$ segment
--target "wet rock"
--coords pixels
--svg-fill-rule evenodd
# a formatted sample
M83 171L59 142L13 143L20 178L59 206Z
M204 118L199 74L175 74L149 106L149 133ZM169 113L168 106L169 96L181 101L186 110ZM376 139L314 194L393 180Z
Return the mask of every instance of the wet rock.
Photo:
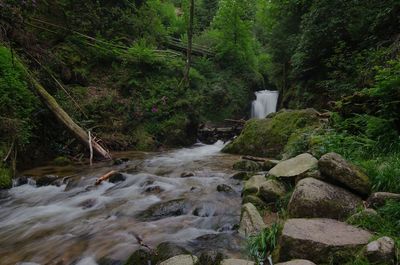
M227 193L234 192L233 188L228 185L224 184L221 184L217 186L217 191L220 192L225 192Z
M242 203L244 204L248 203L252 203L257 209L263 209L267 207L267 205L263 200L258 197L254 195L246 195L243 199Z
M259 196L266 202L274 202L276 201L280 198L285 195L286 191L286 189L284 185L278 181L277 180L269 179L260 186L259 192Z
M182 173L181 174L181 178L184 178L196 176L195 175L193 172L184 172Z
M208 234L198 237L190 242L189 245L191 249L191 252L199 256L200 254L205 253L209 254L212 253L219 253L224 254L228 252L240 252L242 245L242 238L236 233L232 233L228 233Z
M69 177L64 180L66 182L66 186L64 190L65 191L69 191L73 189L74 188L79 187L81 179L81 177Z
M262 169L265 171L269 171L270 170L274 167L281 161L278 160L268 159L264 161L262 165Z
M148 265L150 261L151 264L152 262L154 257L154 253L152 253L147 249L138 249L132 254L131 255L125 263L124 265Z
M196 256L188 255L180 255L173 257L165 261L160 263L160 265L193 265L197 262L198 258Z
M45 186L52 185L60 186L62 184L58 181L59 179L59 177L54 175L44 175L46 176L42 176L36 179L36 186L39 187Z
M292 217L306 217L311 218L316 217L331 218L340 220L344 220L349 216L357 212L357 208L362 205L362 200L357 196L342 188L311 178L307 178L298 182L293 193L288 206L289 215Z
M82 209L86 209L91 208L97 203L97 200L94 198L90 198L92 199L88 199L78 204L79 207L82 207Z
M184 199L177 199L165 202L161 202L151 206L146 210L139 214L138 219L143 220L152 221L162 219L167 217L178 216L185 214L188 212L188 206Z
M221 263L221 265L252 265L256 264L254 262L240 259L224 259Z
M243 194L247 195L250 194L257 194L261 185L266 182L266 179L264 175L254 175L256 176L252 176L247 182L246 180L243 190Z
M118 172L114 173L110 176L108 180L109 182L114 183L121 182L126 180L126 177L121 173Z
M146 193L158 194L164 191L164 189L163 189L159 186L149 186L151 187L147 187L145 190Z
M230 178L232 178L238 180L247 180L249 179L251 174L247 172L243 171L240 172L236 173Z
M124 265L124 262L120 260L116 260L106 257L104 257L97 261L97 264L100 265Z
M318 163L319 168L322 174L331 179L337 181L346 187L362 195L369 195L371 187L370 182L368 176L364 174L361 170L354 165L348 162L342 157L336 153L328 153L321 157Z
M386 202L390 200L399 201L400 203L400 194L385 192L378 192L371 194L369 198L367 199L367 203L368 207L377 208L381 207L381 206L385 205Z
M389 237L382 237L378 239L369 243L365 248L364 253L367 258L371 263L388 264L394 264L395 250L395 244L394 240Z
M262 166L258 163L254 161L248 160L240 160L233 165L233 169L238 170L253 172L260 171L262 170Z
M161 243L157 246L156 251L157 255L156 255L154 264L156 264L159 262L164 261L172 257L183 254L189 254L189 251L187 250L183 247L175 243L169 242L165 242Z
M220 264L223 259L224 259L224 255L221 253L214 251L205 251L200 254L199 259L197 265Z
M355 255L353 254L358 251L367 244L369 240L373 235L369 232L341 222L331 219L290 219L285 222L280 241L280 261L288 261L296 258L309 260L318 264L326 262L333 259L337 264L341 264L342 259L347 260Z
M241 218L238 232L246 236L253 235L257 234L263 230L266 226L263 221L263 220L258 211L254 205L250 203L247 203L242 206Z
M17 177L15 180L14 185L17 186L21 186L29 183L28 182L29 177L25 176L20 176L21 177Z
M208 217L214 215L215 211L215 210L210 211L210 210L205 207L198 207L194 209L192 214L195 216L202 217Z
M124 163L129 161L129 158L116 158L115 160L114 158L113 165L120 165Z
M279 263L275 264L277 265L316 265L316 264L310 261L301 259L295 259L287 262Z
M293 158L280 162L274 167L269 171L269 175L271 175L280 178L288 178L293 179L298 176L310 170L317 168L318 160L314 157L308 153L304 153L297 156Z

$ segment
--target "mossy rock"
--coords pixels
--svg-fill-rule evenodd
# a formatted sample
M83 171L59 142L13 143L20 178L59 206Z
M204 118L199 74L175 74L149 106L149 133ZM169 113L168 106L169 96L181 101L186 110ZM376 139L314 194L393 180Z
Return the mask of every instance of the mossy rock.
M231 143L225 147L222 151L228 153L247 155L266 157L279 157L292 134L301 130L302 131L306 128L312 129L320 126L320 121L318 116L318 112L313 109L304 109L302 110L282 110L271 117L271 116L265 119L253 119L247 122L244 129L239 137L238 137Z
M71 160L69 158L62 156L58 157L53 160L54 165L59 166L66 166L70 164L71 164Z
M12 174L10 169L2 167L0 167L0 190L3 189L8 189L12 187Z
M262 165L254 161L246 160L240 160L233 165L233 169L237 170L241 170L250 172L254 172L262 170Z

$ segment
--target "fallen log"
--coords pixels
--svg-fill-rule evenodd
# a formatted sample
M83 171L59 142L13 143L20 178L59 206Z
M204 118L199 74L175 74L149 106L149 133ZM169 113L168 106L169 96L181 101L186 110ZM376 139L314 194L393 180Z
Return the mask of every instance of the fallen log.
M234 123L238 123L243 125L244 124L246 123L246 120L242 119L238 120L232 119L225 119L226 122Z
M256 162L265 162L266 160L266 159L250 156L242 156L242 159L247 160L253 161Z
M101 178L96 179L95 185L99 185L100 184L104 181L109 179L113 174L117 173L117 172L113 170L109 172L100 177Z
M26 67L22 63L18 61L21 67L25 72L27 76L31 82L35 90L40 97L42 101L63 125L83 144L90 149L91 145L95 154L107 160L111 159L110 153L98 143L92 139L88 142L89 136L84 130L72 120L72 119L61 107L57 102L46 90L32 75Z

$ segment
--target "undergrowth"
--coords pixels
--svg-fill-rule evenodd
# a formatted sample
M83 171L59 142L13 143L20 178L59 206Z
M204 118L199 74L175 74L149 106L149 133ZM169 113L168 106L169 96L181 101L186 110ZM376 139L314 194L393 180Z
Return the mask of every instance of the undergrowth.
M265 262L268 257L273 251L277 245L279 235L281 228L278 224L274 223L271 227L266 228L256 235L250 236L247 240L247 246L246 250L249 257L253 258L256 262L256 264L265 264Z

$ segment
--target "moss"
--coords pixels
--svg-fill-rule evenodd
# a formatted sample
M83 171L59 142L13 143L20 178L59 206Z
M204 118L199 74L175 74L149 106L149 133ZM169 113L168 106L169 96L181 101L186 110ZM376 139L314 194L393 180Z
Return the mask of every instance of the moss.
M12 174L10 169L3 167L0 166L0 189L8 189L12 187Z
M241 135L223 149L223 152L229 153L269 157L279 157L292 134L302 130L308 129L311 130L320 126L318 115L316 111L312 109L305 109L303 110L283 110L268 118L259 120L254 119L247 122Z
M57 166L66 166L70 164L71 164L71 160L68 158L64 156L62 156L55 158L53 161L53 163Z

